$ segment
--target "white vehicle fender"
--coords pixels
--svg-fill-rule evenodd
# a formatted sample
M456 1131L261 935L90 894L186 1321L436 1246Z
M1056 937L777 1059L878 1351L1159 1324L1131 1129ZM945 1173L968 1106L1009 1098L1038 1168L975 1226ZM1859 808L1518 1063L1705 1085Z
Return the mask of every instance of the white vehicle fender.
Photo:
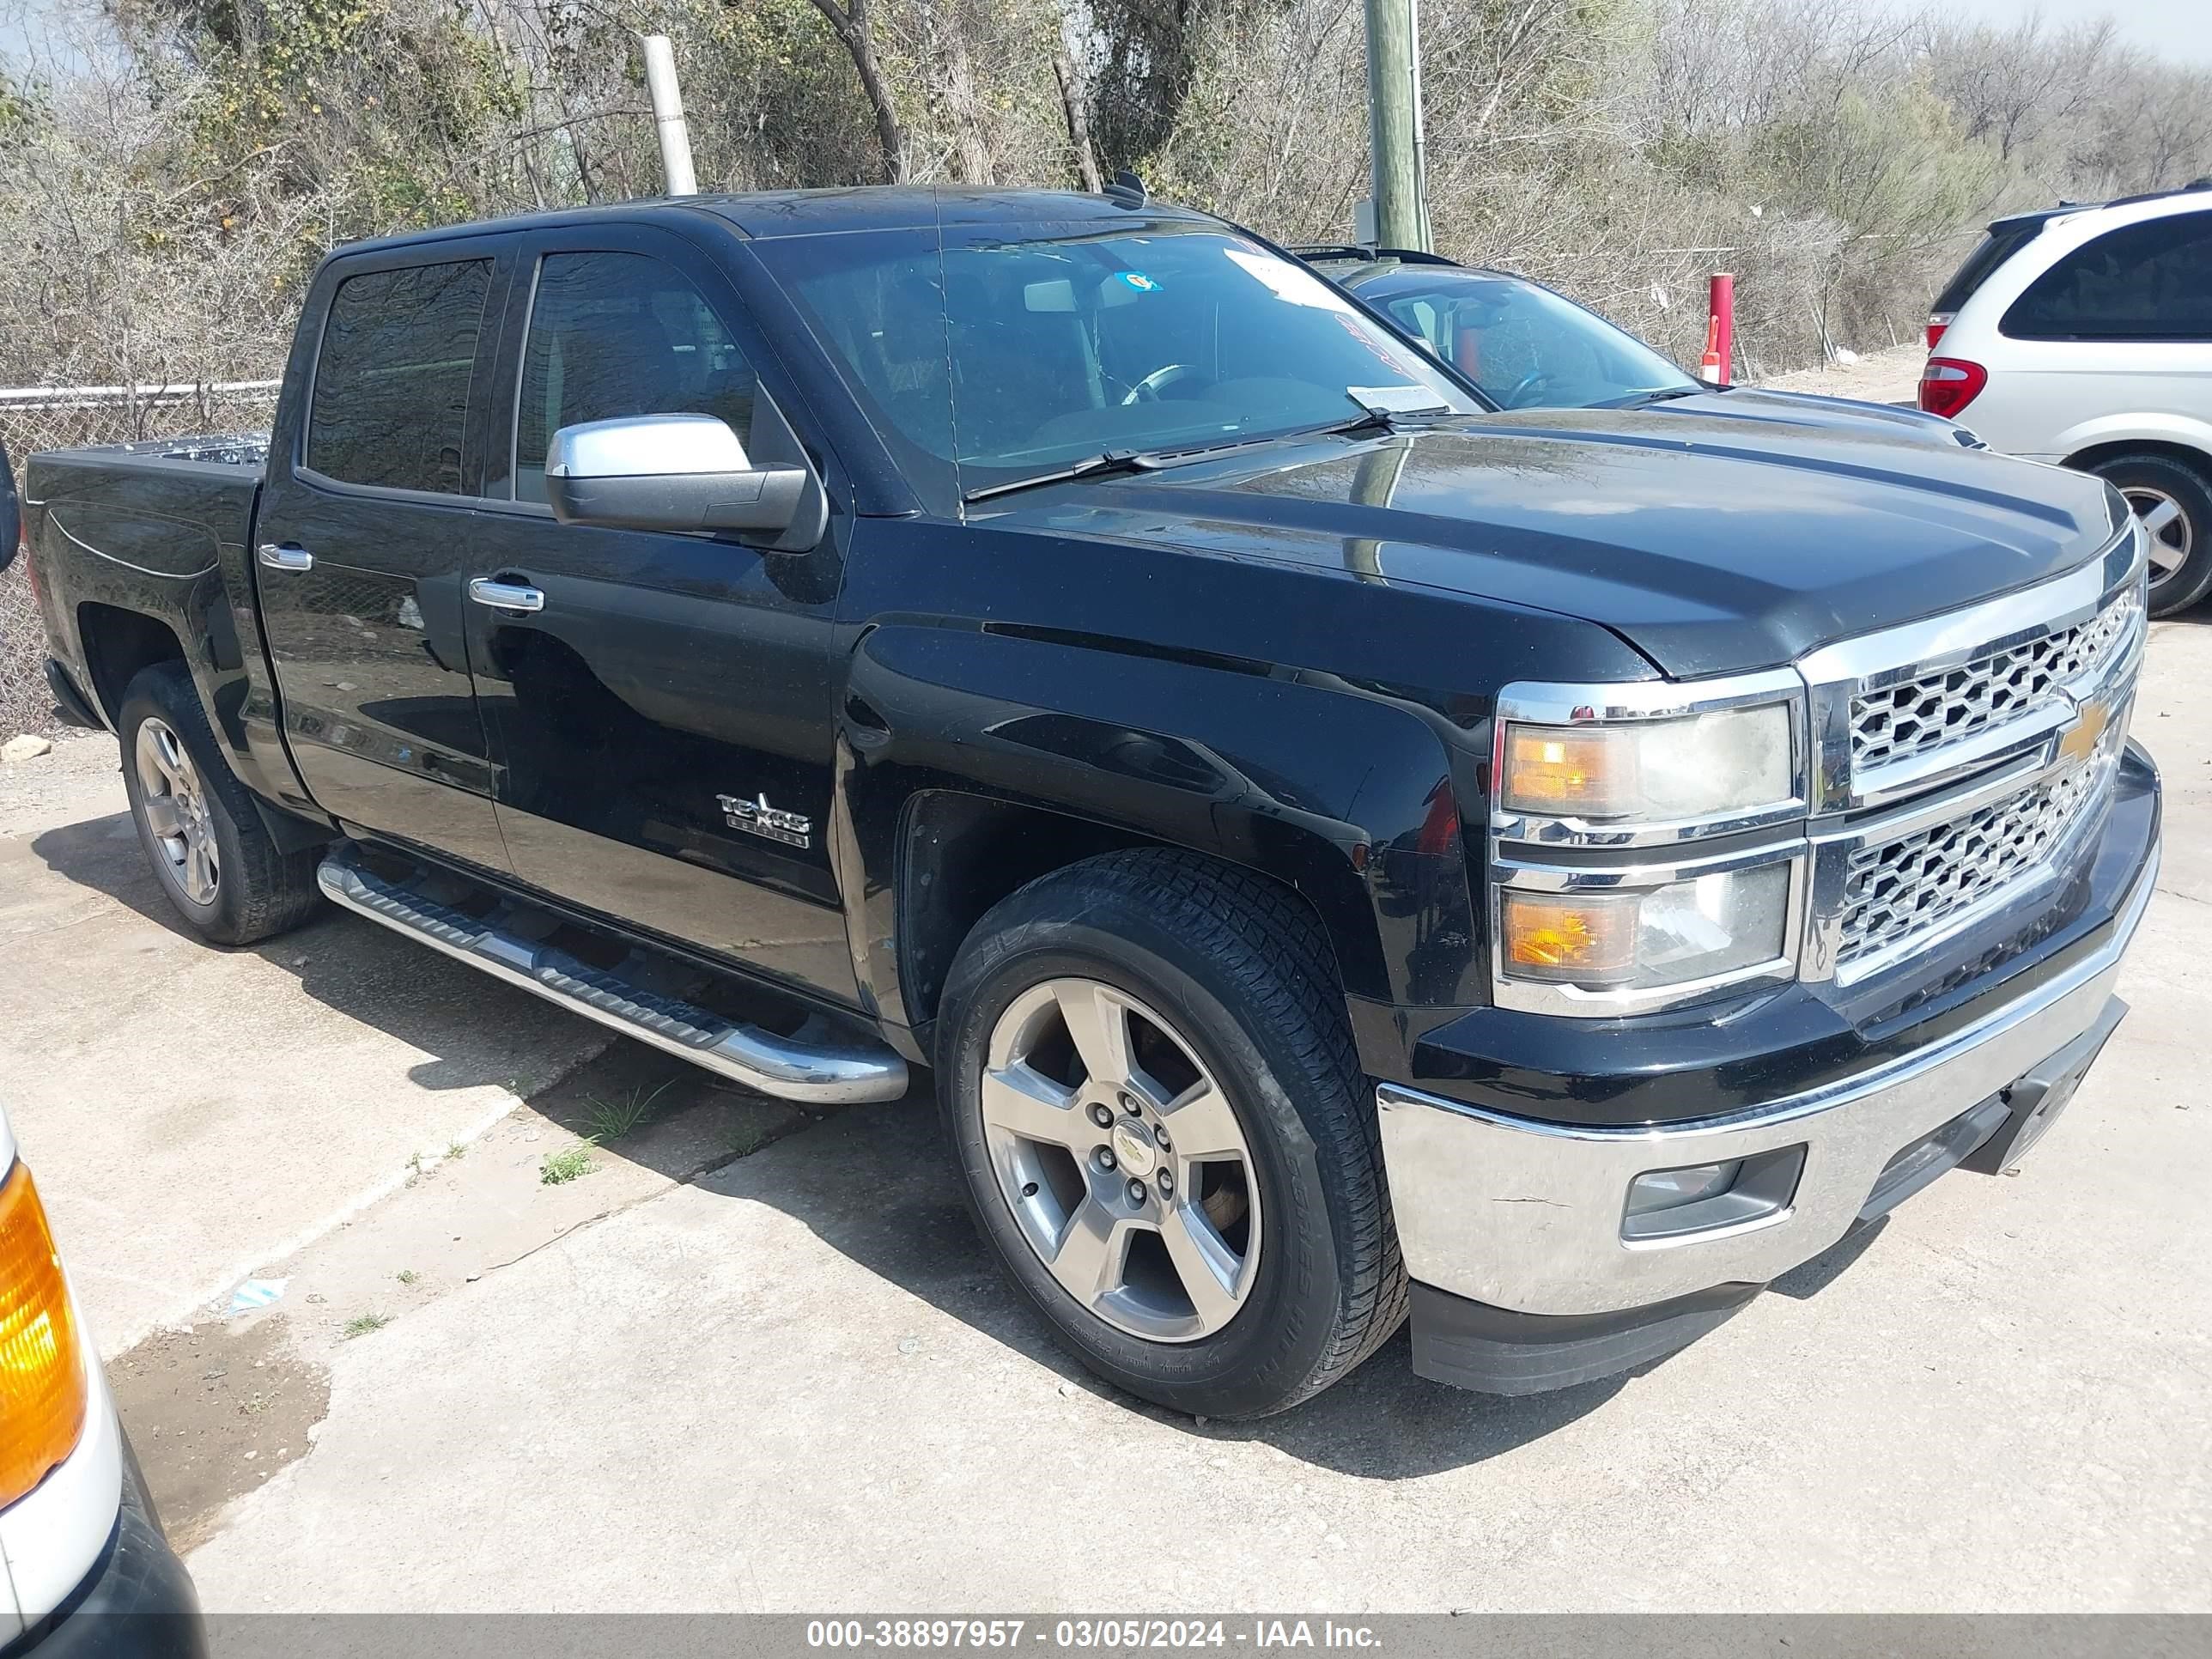
M2057 434L2050 454L2069 459L2085 451L2119 443L2136 443L2179 447L2192 451L2207 462L2212 462L2212 422L2178 413L2133 411L2100 416L2078 422Z

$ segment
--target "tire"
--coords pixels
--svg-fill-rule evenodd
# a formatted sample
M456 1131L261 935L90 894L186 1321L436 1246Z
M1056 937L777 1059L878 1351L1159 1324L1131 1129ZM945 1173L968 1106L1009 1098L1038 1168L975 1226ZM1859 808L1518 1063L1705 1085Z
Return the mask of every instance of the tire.
M2100 460L2091 470L2120 490L2153 535L2149 610L2154 617L2167 617L2198 603L2212 587L2212 484L2204 471L2161 453L2138 451ZM2162 558L2172 568L2161 570Z
M243 945L290 930L307 919L321 902L315 876L319 848L286 853L276 846L245 787L230 769L213 735L188 672L180 663L149 665L130 683L120 707L118 724L126 795L140 842L162 890L188 927L211 943Z
M1348 1375L1403 1322L1407 1288L1385 1184L1373 1095L1357 1063L1333 960L1316 921L1292 897L1260 878L1182 852L1145 850L1103 855L1039 878L991 909L963 945L948 977L937 1032L940 1107L975 1216L1014 1282L1085 1366L1127 1391L1182 1413L1226 1418L1261 1417L1289 1408ZM1126 1089L1075 1037L1080 1022L1095 1053L1110 1052L1117 1030L1133 1060ZM1068 1249L1094 1243L1111 1221L1127 1250ZM1092 1112L1103 1104L1113 1127L1101 1129Z

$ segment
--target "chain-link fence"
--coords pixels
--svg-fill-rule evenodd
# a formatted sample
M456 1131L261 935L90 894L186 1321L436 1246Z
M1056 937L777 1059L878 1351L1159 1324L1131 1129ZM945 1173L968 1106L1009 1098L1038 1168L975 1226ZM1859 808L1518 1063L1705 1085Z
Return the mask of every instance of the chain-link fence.
M52 726L52 698L43 677L44 632L41 618L21 562L0 574L0 742L20 732L44 733Z
M156 387L104 386L0 389L0 436L20 471L25 459L33 451L268 428L280 382L265 380Z
M272 380L153 388L123 386L0 389L0 437L21 482L25 462L34 451L222 433L265 430L270 423L278 383ZM0 575L0 742L19 732L46 732L55 725L43 671L46 630L24 562L20 560Z

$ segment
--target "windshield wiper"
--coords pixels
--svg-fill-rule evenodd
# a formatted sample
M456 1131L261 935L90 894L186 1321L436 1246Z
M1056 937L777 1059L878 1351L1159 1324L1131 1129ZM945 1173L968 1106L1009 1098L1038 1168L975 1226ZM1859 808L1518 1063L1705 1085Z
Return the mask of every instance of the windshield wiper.
M1101 452L1054 471L978 488L963 493L963 503L971 503L1009 493L1085 477L1152 471L1163 465L1163 459L1155 452L1120 450Z
M1694 385L1647 390L1607 400L1592 407L1616 409L1632 409L1693 396L1706 392L1729 388Z
M1277 435L1278 439L1298 440L1322 436L1358 436L1371 432L1391 434L1407 427L1458 415L1446 404L1413 408L1395 408L1379 404L1362 404L1360 414L1314 428L1301 428Z
M961 500L967 504L1024 489L1090 477L1149 471L1208 459L1228 451L1326 435L1358 435L1370 431L1394 432L1404 422L1453 416L1455 412L1446 404L1398 408L1379 398L1369 402L1356 390L1347 393L1360 408L1358 415L1318 427L1233 438L1215 444L1188 446L1170 449L1103 451L1050 471L980 487L964 493Z

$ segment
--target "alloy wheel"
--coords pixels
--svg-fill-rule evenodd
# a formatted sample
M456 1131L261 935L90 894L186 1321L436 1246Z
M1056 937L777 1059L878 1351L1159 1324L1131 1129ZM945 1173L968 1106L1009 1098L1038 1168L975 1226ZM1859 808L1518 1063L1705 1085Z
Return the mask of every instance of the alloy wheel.
M1163 1343L1194 1341L1222 1330L1244 1306L1256 1280L1262 1237L1259 1189L1252 1152L1229 1098L1190 1044L1163 1018L1119 988L1091 979L1063 977L1030 987L1009 1006L994 1025L979 1094L984 1142L999 1190L1024 1239L1060 1285L1094 1316L1126 1334Z
M135 761L145 823L173 884L196 905L213 904L220 883L219 855L204 789L191 760L172 728L157 718L148 718L139 725L135 746Z
M2178 500L2163 490L2148 485L2136 484L2126 486L2121 492L2148 536L2150 585L2154 590L2181 571L2193 550L2195 537L2191 520Z

